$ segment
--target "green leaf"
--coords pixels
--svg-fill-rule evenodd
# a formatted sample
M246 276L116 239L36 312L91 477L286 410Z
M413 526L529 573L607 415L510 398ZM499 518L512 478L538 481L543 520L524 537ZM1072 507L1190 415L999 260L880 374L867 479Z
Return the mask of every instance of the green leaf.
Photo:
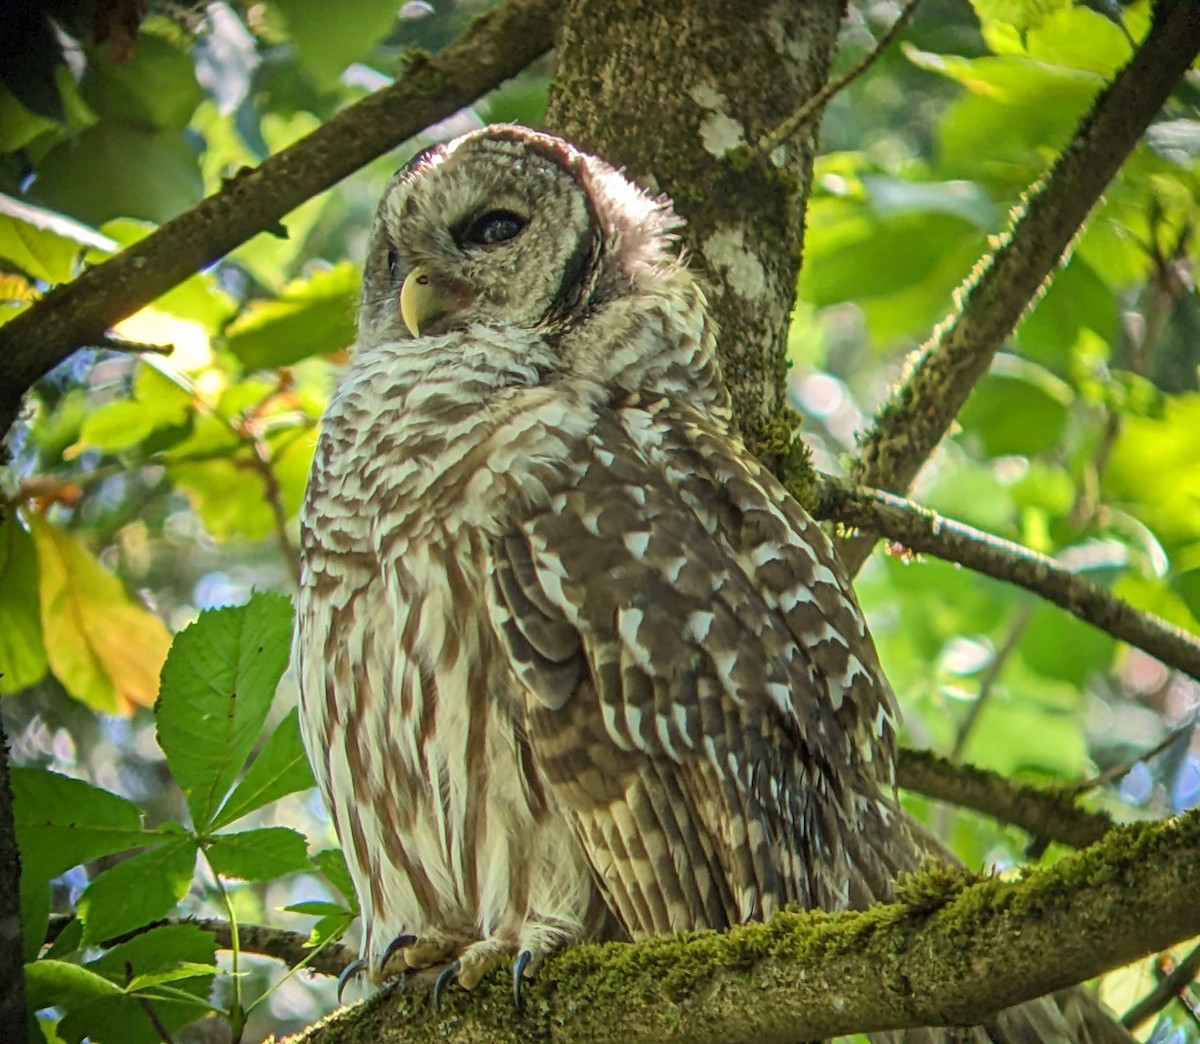
M328 940L340 938L350 928L358 914L348 910L340 910L339 912L320 918L313 925L307 943L308 947L317 947Z
M352 912L339 904L322 900L308 900L286 906L282 910L289 912L318 917L327 916L348 915L352 916Z
M52 283L65 282L73 277L77 262L85 247L111 255L117 248L117 244L94 230L60 213L17 200L0 193L0 255L33 278Z
M1066 682L1081 688L1095 675L1111 666L1117 643L1110 635L1081 621L1055 606L1042 602L1035 609L1018 647L1020 656L1031 669L1043 677Z
M346 900L356 915L359 910L356 893L343 852L337 848L328 848L313 854L312 860L327 880Z
M1039 365L1012 355L1001 354L996 357L991 371L978 385L959 415L959 420L966 432L979 437L988 456L1032 455L1056 448L1060 444L1074 397L1071 387Z
M212 829L221 829L252 811L293 792L305 790L313 786L314 781L300 736L297 710L293 710L284 719L266 743L213 821Z
M163 668L161 693L156 709L159 743L188 803L197 831L206 832L257 740L279 680L289 659L293 609L289 600L278 594L258 593L244 606L208 611L177 636Z
M145 844L161 836L142 828L140 811L132 802L93 785L42 769L14 767L10 770L13 793L13 813L24 874L48 879L84 862Z
M203 964L184 962L171 969L136 976L131 980L126 988L130 993L144 991L153 986L200 978L212 978L219 970L215 964Z
M163 1039L148 1018L143 1006L155 992L150 982L172 983L172 993L177 998L180 993L196 998L194 1006L174 1002L155 1005L156 1017L170 1033L203 1014L211 988L217 944L212 933L189 923L156 927L110 949L86 966L128 991L146 987L138 996L128 995L73 1008L63 1023L64 1032L101 1041L119 1041L123 1044L157 1044Z
M283 15L287 25L287 31L301 62L323 89L331 87L347 66L365 56L372 44L381 39L396 22L398 7L394 0L360 0L354 5L354 18L347 18L337 5L310 2L306 0L274 0L274 5Z
M49 959L55 959L69 955L78 951L82 943L83 926L77 917L72 917L45 952L44 956Z
M216 835L206 847L205 851L214 870L224 876L250 880L270 880L291 873L311 869L305 836L287 827L270 827L240 832Z
M1023 33L1038 27L1051 15L1060 10L1070 6L1071 0L972 0L972 5L981 21L985 22L992 21L1005 23L1011 25Z
M67 451L70 457L85 449L95 449L115 453L137 446L159 429L181 425L188 419L192 408L192 397L150 365L139 365L135 379L132 399L120 399L103 404L89 413L84 420L78 441Z
M140 34L131 55L126 60L116 61L106 56L89 62L80 86L83 98L101 117L109 121L153 132L181 132L187 125L193 112L205 95L196 77L195 65L187 52L150 30Z
M253 301L227 329L227 346L249 369L268 368L290 365L310 356L345 349L353 343L355 336L354 319L361 288L361 276L357 266L348 261L331 268L317 271L308 277L290 282L275 301Z
M78 904L78 915L84 923L84 943L92 944L140 927L169 914L188 892L195 870L196 843L192 837L180 837L120 863L97 876L82 894Z
M0 696L19 692L35 684L45 676L48 666L39 610L37 564L33 543L12 511L0 523Z
M30 188L30 197L44 206L69 213L95 226L117 217L131 217L162 223L196 204L203 197L203 184L195 152L181 135L171 135L110 122L100 122L51 150L39 163L37 179Z
M107 997L118 997L121 993L120 988L102 976L89 969L73 963L45 959L26 964L24 977L27 1003L30 1010L34 1011L53 1006L68 1006L72 1004Z

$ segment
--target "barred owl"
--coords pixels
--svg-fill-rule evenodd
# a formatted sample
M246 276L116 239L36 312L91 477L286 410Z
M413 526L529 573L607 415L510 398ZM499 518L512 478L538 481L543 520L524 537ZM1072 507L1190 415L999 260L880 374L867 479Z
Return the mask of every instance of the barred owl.
M373 981L444 965L439 981L472 986L497 962L510 962L515 985L555 948L584 939L626 939L768 918L784 904L843 910L888 897L896 872L913 868L934 844L897 806L892 789L896 708L852 589L822 531L733 435L703 292L678 253L671 204L643 193L612 167L559 139L513 126L494 126L423 153L389 185L369 241L356 354L327 411L305 502L297 651L305 742L358 891L364 926L362 962ZM1055 1004L1045 1000L1006 1013L960 1040L1071 1040Z

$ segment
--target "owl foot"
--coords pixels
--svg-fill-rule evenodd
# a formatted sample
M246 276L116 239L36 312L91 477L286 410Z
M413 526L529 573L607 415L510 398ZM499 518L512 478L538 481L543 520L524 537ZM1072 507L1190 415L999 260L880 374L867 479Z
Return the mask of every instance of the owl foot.
M514 954L516 947L513 943L493 938L474 943L466 948L457 959L446 966L439 974L434 984L433 999L435 1009L439 1008L442 994L448 984L455 981L467 990L474 989L488 972L508 958L512 958L511 972L514 1003L519 1010L522 1006L521 990L524 976L534 961L534 952L529 949L522 949Z
M419 937L407 933L399 935L385 949L376 972L376 982L383 982L408 973L438 966L453 958L463 945L466 940L432 929Z

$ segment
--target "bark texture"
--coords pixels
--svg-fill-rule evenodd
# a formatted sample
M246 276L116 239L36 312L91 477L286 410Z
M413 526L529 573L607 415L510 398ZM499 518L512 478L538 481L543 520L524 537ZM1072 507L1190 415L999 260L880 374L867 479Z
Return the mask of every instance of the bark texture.
M827 82L844 4L839 0L760 2L756 0L568 0L559 34L557 74L546 125L671 196L688 224L682 234L694 262L704 275L712 312L722 330L718 349L737 415L752 444L760 442L763 425L783 404L787 328L800 262L817 124L811 121L767 158L745 148L775 128Z

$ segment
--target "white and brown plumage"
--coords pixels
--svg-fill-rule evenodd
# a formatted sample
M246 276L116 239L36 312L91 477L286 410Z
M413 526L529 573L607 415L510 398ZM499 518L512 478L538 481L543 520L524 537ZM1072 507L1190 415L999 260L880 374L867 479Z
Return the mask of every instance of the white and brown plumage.
M425 153L393 180L380 207L367 258L358 353L327 411L304 510L298 650L304 735L359 893L364 922L363 959L373 979L448 962L449 973L470 986L499 959L513 958L515 975L559 946L587 938L629 938L764 919L785 903L839 910L889 896L893 875L916 865L927 842L891 796L895 706L850 586L820 529L732 435L703 294L678 254L669 204L643 194L611 167L558 139L516 127L491 127ZM1046 1020L1036 1039L1070 1039L1054 1005L1047 1002L1000 1015L995 1040L1018 1040L1026 1017Z

